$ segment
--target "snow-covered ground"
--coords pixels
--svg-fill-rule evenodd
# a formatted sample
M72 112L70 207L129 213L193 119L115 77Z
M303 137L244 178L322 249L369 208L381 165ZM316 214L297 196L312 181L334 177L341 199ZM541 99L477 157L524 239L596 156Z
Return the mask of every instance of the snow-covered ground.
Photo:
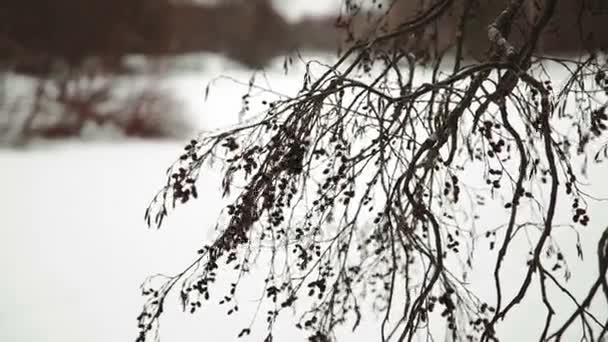
M190 205L182 206L161 231L146 229L143 217L146 206L165 181L165 170L179 155L189 138L184 136L183 141L117 140L98 137L93 139L58 142L40 141L24 148L12 149L5 146L0 151L0 291L0 341L29 342L37 341L60 342L83 341L102 342L135 340L136 332L136 319L143 303L139 286L146 277L158 273L174 274L194 257L196 250L214 236L212 229L221 206L218 173L211 170L200 176L199 190L206 195ZM164 79L185 103L185 108L200 127L211 130L238 122L241 97L252 74L231 63L215 60L215 72L177 74ZM179 305L167 306L168 318L162 320L163 341L200 340L201 336L217 341L229 341L236 337L235 326L216 312L195 316L178 313ZM284 74L280 66L257 77L267 77L272 88L293 93L299 79L293 77L279 78ZM204 102L205 86L220 74L235 78L215 80ZM240 85L233 80L241 81L246 85Z
M182 141L147 141L135 140L41 143L17 150L5 148L0 153L0 341L15 342L109 342L134 340L136 333L136 318L143 304L138 287L147 276L158 273L172 274L181 270L194 257L196 250L214 236L212 229L221 206L218 172L207 170L201 177L198 189L204 195L173 212L162 230L147 230L142 216L149 201L165 180L164 170L178 156L188 139ZM228 63L219 65L218 69L172 76L168 81L187 104L187 110L202 128L211 129L237 122L241 98L246 88L224 78L215 82L207 101L203 100L207 83L220 74L231 76L247 84L250 74ZM161 322L162 341L234 341L239 330L251 317L246 314L228 317L217 306L193 315L181 312L176 300L168 303L166 313ZM598 273L594 259L597 238L608 220L605 202L591 202L592 223L582 234L586 256L585 263L571 259L572 278L569 283L575 293L582 294ZM541 303L530 303L516 309L512 319L503 326L507 339L526 341L537 337L539 321L545 316ZM278 67L255 77L276 91L294 93L302 75L295 70L286 77ZM595 195L608 195L608 183L605 179L606 166L599 166L590 172L591 189ZM379 341L378 327L365 321L353 337L359 341ZM285 322L279 326L276 341L303 341L307 339ZM482 294L489 293L488 274L471 274L472 286ZM556 233L567 248L573 247L572 235ZM480 269L485 271L491 258L478 255ZM242 307L259 294L253 292L243 299ZM605 320L608 311L599 304ZM562 308L572 308L565 300ZM575 250L568 250L567 255L575 255ZM255 333L248 340L257 340ZM521 265L511 271L519 272Z

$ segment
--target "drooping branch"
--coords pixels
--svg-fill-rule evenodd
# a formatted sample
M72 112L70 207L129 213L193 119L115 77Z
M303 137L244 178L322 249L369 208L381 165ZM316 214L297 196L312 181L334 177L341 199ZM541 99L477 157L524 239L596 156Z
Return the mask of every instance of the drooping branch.
M532 56L539 33L554 14L554 4L548 2L526 37L526 44L511 42L514 23L521 22L523 1L510 1L486 30L491 50L486 62L446 70L438 59L430 77L420 81L421 70L412 55L399 49L391 52L379 47L392 39L426 28L454 5L449 1L437 1L421 14L400 27L400 31L381 35L351 48L334 65L314 74L308 68L298 96L261 101L268 107L263 115L238 127L192 140L179 160L168 171L168 182L150 205L145 217L159 227L171 207L199 196L195 184L200 170L209 160L222 163L224 174L222 190L230 202L218 221L218 237L203 249L196 267L169 280L183 283L179 294L184 308L194 312L216 291L218 273L236 272L238 281L231 283L222 303L229 306L228 315L237 311L231 304L255 256L268 256L267 275L262 295L268 306L266 318L269 339L278 316L292 306L301 315L295 327L308 331L312 341L328 341L340 324L359 325L366 300L382 314L380 332L383 341L409 341L420 335L434 336L434 327L444 323L451 338L490 341L501 339L498 327L518 305L532 298L533 276L538 275L540 298L548 311L539 333L541 342L554 335L555 300L547 284L554 283L577 307L571 321L580 318L590 334L603 324L588 308L590 302L574 297L553 275L567 265L563 254L558 251L556 265L549 269L544 258L559 248L553 236L558 223L557 210L561 181L565 179L567 195L573 197L573 224L587 225L589 217L582 203L588 197L579 189L569 155L588 152L589 144L579 147L566 142L572 133L560 133L553 118L557 108L568 100L554 91L552 83L537 76L542 67ZM477 254L478 239L487 238L490 250L499 247L490 273L497 305L489 305L472 291L465 276ZM532 242L531 258L512 298L506 298L504 270L509 256L517 253L515 239L524 231ZM477 232L478 207L501 200L508 217L494 228ZM578 126L580 134L605 131L608 118L597 105L582 110L593 122L587 126L577 117L559 117ZM595 55L574 69L572 77L582 80L586 71L603 68ZM462 179L470 169L477 172L474 177L485 180L485 185ZM144 312L152 312L159 307L149 302ZM546 188L550 194L546 204L541 198ZM239 336L249 334L253 326L249 324ZM606 287L599 277L595 291ZM529 202L530 218L522 205ZM265 312L261 302L256 312Z

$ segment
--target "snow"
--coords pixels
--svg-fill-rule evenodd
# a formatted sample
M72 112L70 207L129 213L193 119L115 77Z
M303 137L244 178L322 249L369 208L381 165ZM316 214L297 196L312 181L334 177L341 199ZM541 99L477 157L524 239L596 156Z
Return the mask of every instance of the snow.
M198 187L203 196L172 213L161 230L147 229L143 220L143 213L149 201L165 180L164 171L179 154L188 139L181 141L146 141L140 140L41 142L25 148L0 150L0 275L0 341L25 342L43 341L48 342L106 342L135 340L137 318L143 302L138 287L147 276L158 273L172 274L179 271L192 260L197 249L215 236L212 228L221 207L218 172L208 169L201 177ZM229 63L221 65L223 69L172 75L168 82L186 102L187 109L203 129L216 129L237 122L241 102L250 74ZM217 306L193 315L180 312L178 301L169 301L161 326L162 341L234 341L239 330L251 317L246 314L228 318ZM608 212L603 208L605 202L591 204L592 224L581 233L586 254L585 262L571 261L572 277L570 284L580 296L597 274L595 247L604 222L608 222ZM538 322L544 318L544 308L538 303L529 303L514 310L513 319L504 324L507 340L527 340L538 335ZM258 80L266 78L273 89L289 93L295 91L300 79L297 71L284 78L280 66L264 74L258 73ZM608 194L608 184L604 179L605 167L601 166L591 171L590 180L594 194ZM277 341L304 341L305 337L292 328L286 317L279 325ZM365 320L355 335L358 341L378 341L378 327ZM482 295L492 293L487 283L488 274L480 271L471 275L472 287ZM243 87L225 78L216 81L210 91L208 100L204 101L205 85L219 74L227 74L243 82ZM252 287L241 303L247 312L257 294ZM573 234L557 232L564 248L572 247ZM490 258L482 253L478 259L480 270L488 271ZM513 265L508 272L520 273L523 268ZM574 250L567 250L566 255L576 254ZM608 315L599 303L605 319ZM258 340L255 334L246 340ZM564 307L573 307L564 301Z
M218 173L210 170L201 176L198 186L204 197L175 211L162 230L147 229L143 219L144 210L153 196L164 183L166 169L180 154L189 137L179 141L123 140L111 135L107 139L87 140L72 139L66 142L40 141L18 149L0 148L0 211L2 218L0 229L0 271L3 279L0 283L0 341L28 342L33 341L62 342L80 341L101 342L134 340L136 336L136 319L143 303L139 287L146 277L159 273L171 274L177 272L192 259L199 248L214 237L212 228L221 208ZM217 73L172 75L166 81L186 103L186 109L200 126L210 130L237 123L242 95L247 89L228 79L214 81L207 102L203 101L205 85L218 75L229 75L247 84L251 74L228 62L219 65ZM206 328L201 324L201 317L182 314L176 302L167 307L167 319L162 319L162 335L165 340L198 340L197 336L206 336L218 341L229 341L239 332L219 314L205 315ZM292 77L272 84L281 90L298 84L298 79ZM275 78L284 72L278 67L269 71ZM223 325L230 329L215 329L210 335L209 328Z

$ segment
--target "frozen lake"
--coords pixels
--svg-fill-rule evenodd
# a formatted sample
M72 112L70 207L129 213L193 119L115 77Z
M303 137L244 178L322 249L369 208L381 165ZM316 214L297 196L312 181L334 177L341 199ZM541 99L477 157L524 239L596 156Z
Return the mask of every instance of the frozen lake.
M136 319L143 302L138 285L148 276L157 273L175 274L193 259L197 249L214 238L213 225L221 207L219 174L209 169L200 178L198 187L203 196L173 212L161 230L146 229L143 216L147 203L165 181L164 170L178 157L188 139L182 141L151 141L135 140L37 143L24 149L0 149L0 273L0 341L23 342L43 341L48 342L109 342L134 340L137 332ZM241 95L246 89L227 80L220 81L212 88L207 102L202 102L206 83L219 74L230 75L246 83L250 74L231 67L214 73L175 75L170 82L187 103L188 111L202 128L222 127L237 121ZM239 330L251 317L245 314L229 317L213 306L194 315L182 313L174 297L161 321L161 341L234 341ZM589 202L593 222L581 233L586 256L585 263L569 258L572 278L568 284L575 293L583 294L597 274L597 266L594 259L597 240L608 220L607 202ZM544 308L538 303L529 303L513 311L513 318L502 326L508 341L537 339L539 320L544 319ZM266 75L269 87L288 93L295 91L301 75L296 72L285 78L278 67ZM589 189L597 196L608 196L607 167L601 165L591 169ZM473 287L482 293L488 290L486 274L490 259L482 254L477 256L481 274L472 274ZM379 341L378 328L367 320L351 338L362 341ZM277 330L276 341L306 341L286 320ZM571 234L558 232L556 238L561 240L569 255L575 255ZM597 305L605 320L608 316L605 303L600 301ZM249 298L243 298L243 307L259 294L252 292ZM254 341L263 336L254 334L244 340ZM564 300L564 309L573 307Z

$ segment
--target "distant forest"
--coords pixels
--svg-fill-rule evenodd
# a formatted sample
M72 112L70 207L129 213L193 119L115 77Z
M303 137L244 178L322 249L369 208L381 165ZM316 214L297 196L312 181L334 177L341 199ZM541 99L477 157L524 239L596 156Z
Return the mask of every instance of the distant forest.
M432 0L416 1L402 0L388 1L384 8L372 13L355 8L323 17L305 18L297 22L289 22L278 13L269 0L224 0L213 6L184 1L156 0L59 0L49 1L27 0L4 0L0 16L0 67L27 74L44 75L57 66L65 65L78 68L86 61L94 60L100 69L111 72L120 72L124 55L138 54L154 58L174 56L187 53L206 52L220 53L250 67L262 67L272 59L295 49L335 52L340 48L361 38L397 27L422 11L421 3L430 4ZM540 41L540 51L552 53L577 53L584 49L607 49L608 36L603 34L608 16L608 2L600 0L561 0L556 16ZM474 0L473 18L465 28L470 35L467 46L470 55L482 59L486 46L485 27L503 6L504 1ZM455 41L454 22L460 14L454 13L441 19L435 33L422 32L414 49L429 50L427 36L439 37L436 42L440 51ZM528 18L532 20L535 12L534 1L528 1ZM465 0L455 0L454 12L463 8ZM522 32L526 30L526 23L519 23Z

